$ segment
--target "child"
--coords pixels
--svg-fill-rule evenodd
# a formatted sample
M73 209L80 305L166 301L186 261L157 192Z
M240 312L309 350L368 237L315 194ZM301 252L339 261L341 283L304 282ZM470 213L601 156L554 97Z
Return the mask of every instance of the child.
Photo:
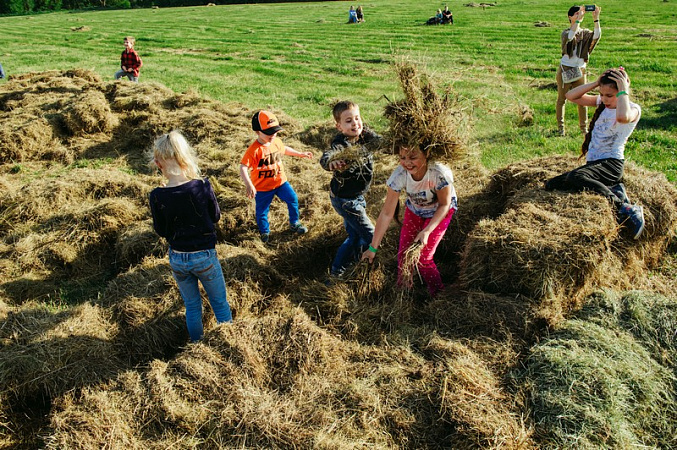
M121 69L115 73L115 80L125 76L132 82L138 83L139 70L143 63L141 59L134 49L134 45L135 41L134 37L128 36L124 38L125 49L121 55Z
M218 323L231 322L232 318L222 269L215 250L216 237L215 224L220 218L220 210L213 190L207 179L200 179L195 154L182 134L176 130L155 140L154 148L154 162L168 181L166 185L154 189L150 194L150 204L155 232L169 241L169 262L186 308L186 322L191 341L195 342L203 337L202 312L202 303L198 283L199 279L206 292Z
M545 186L546 190L571 190L575 191L590 190L607 197L617 212L619 223L628 222L635 240L639 237L645 227L642 206L630 205L622 181L624 166L624 149L628 138L635 128L641 116L641 107L629 100L630 81L623 67L616 69L608 69L595 81L570 90L566 95L567 99L579 105L597 107L590 124L590 130L586 135L581 150L586 157L586 165L558 176L548 181ZM587 94L594 89L598 89L599 95Z
M348 23L357 23L358 21L357 13L353 6L351 4L349 11L349 18Z
M3 68L1 64L0 65L0 79L6 78L4 77L6 76Z
M364 22L364 18L363 9L361 5L359 5L356 10L356 18L358 23Z
M558 135L565 136L564 122L566 93L570 90L586 83L586 66L590 54L594 49L601 36L601 30L599 20L601 8L596 5L593 13L594 32L581 27L585 12L585 6L572 6L568 12L568 19L571 25L561 33L561 59L556 74L556 79L558 94L556 105L556 117L558 125ZM584 135L587 131L587 110L585 106L579 105L578 110L580 130Z
M344 227L349 235L339 248L330 270L331 276L340 277L348 266L359 259L360 255L366 250L373 237L374 227L366 212L366 202L363 196L369 189L373 176L373 156L371 151L380 144L381 136L363 126L358 105L350 101L341 101L333 107L333 116L339 133L332 141L331 148L323 153L319 163L326 170L334 172L330 184L330 199L333 207L344 220ZM352 161L340 160L342 151L351 148L357 148L356 160Z
M257 139L246 151L242 158L240 168L240 175L246 187L246 193L249 198L255 198L256 206L256 219L261 238L264 243L269 242L270 233L268 214L273 197L277 196L288 205L290 226L291 230L302 235L309 230L299 221L298 198L292 186L288 183L282 162L282 156L287 155L310 159L314 155L310 152L299 152L290 147L284 145L277 135L282 129L277 118L270 112L262 110L252 116L252 129L257 133ZM250 179L249 169L253 173Z
M373 240L361 257L372 262L388 226L399 208L399 194L404 189L407 194L406 207L400 237L398 253L398 285L410 286L412 280L402 280L403 257L406 250L415 242L420 242L422 246L418 268L431 296L435 296L444 286L439 272L433 260L434 253L444 235L457 208L457 201L452 172L448 167L429 159L429 153L418 148L410 148L396 141L395 148L399 152L400 164L387 181L388 190L384 204L376 223Z

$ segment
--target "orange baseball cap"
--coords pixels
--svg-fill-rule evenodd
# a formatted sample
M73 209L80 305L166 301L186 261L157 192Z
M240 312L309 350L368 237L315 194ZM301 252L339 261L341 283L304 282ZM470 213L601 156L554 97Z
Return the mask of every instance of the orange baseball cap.
M272 135L277 132L278 132L284 129L280 126L278 119L270 111L260 110L252 116L252 129L255 131L260 131L267 135Z

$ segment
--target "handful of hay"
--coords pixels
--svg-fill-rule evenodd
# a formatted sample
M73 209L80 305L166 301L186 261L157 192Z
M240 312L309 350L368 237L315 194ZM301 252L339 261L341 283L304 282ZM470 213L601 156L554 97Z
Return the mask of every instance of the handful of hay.
M386 106L384 114L389 119L394 145L393 152L399 151L399 147L419 148L426 154L428 158L439 159L444 157L455 158L461 157L465 152L464 139L464 128L465 120L463 111L456 98L452 96L448 90L441 93L435 84L427 75L419 73L413 65L404 63L396 64L396 69L405 97L404 99L390 103Z
M405 250L403 254L400 270L400 277L404 286L408 289L413 288L413 277L414 273L418 274L420 279L420 274L418 267L423 246L420 241L416 241Z

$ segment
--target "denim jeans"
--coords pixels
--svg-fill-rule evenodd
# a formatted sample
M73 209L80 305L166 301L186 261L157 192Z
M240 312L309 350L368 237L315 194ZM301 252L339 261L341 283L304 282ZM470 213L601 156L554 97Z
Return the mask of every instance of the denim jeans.
M138 83L138 77L136 77L130 72L126 72L121 69L114 74L116 80L125 76L131 81L137 83Z
M191 341L195 342L202 338L203 334L202 313L202 302L198 284L199 280L207 294L209 301L218 323L231 322L232 318L230 307L227 298L225 281L220 263L217 257L216 250L212 249L193 252L179 252L169 249L169 260L173 275L177 283L186 308L186 322Z
M348 266L358 260L363 252L368 248L372 240L374 231L374 227L366 212L366 201L362 195L355 198L343 198L332 196L331 201L333 207L336 211L344 220L344 225L348 235L347 239L340 246L331 267L331 273L334 275L341 275Z
M260 233L270 233L268 218L269 209L273 199L276 195L288 205L289 221L291 225L295 225L299 220L298 197L291 185L287 181L277 188L269 191L258 191L255 196L256 210L256 221Z

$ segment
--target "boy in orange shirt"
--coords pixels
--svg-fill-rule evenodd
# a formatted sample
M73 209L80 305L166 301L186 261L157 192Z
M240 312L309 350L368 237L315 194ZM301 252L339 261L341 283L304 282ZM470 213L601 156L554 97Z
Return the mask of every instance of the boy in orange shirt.
M269 242L270 232L268 215L271 202L276 195L288 205L290 227L292 231L302 234L309 230L299 221L298 199L297 195L287 179L282 162L282 156L286 155L304 158L312 158L313 154L309 152L299 152L290 147L284 145L277 135L282 129L277 118L270 111L260 110L252 118L252 128L257 134L257 140L252 143L243 156L240 167L240 175L245 185L247 197L256 199L256 221L263 242Z

